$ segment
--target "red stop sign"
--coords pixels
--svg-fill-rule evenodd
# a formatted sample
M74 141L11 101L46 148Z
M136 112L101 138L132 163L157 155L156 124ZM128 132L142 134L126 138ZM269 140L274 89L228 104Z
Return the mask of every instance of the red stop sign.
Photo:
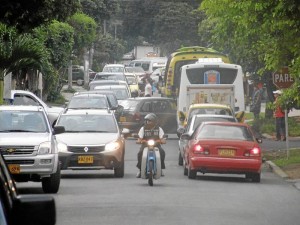
M289 88L294 82L294 81L293 77L289 74L288 69L288 67L285 67L280 70L273 73L273 81L274 85L278 87L280 89L285 88Z

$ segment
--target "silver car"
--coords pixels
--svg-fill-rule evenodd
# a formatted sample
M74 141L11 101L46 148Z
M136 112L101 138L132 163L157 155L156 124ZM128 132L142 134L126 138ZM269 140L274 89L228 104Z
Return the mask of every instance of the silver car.
M51 127L44 108L40 106L0 106L0 149L1 153L4 157L10 171L17 182L37 181L41 181L43 190L46 193L58 193L60 182L60 169L58 159L57 140L56 142L55 134L65 131L62 127Z
M114 177L123 177L124 175L125 136L129 134L129 130L125 129L120 131L113 112L108 110L103 110L89 109L83 110L77 109L79 110L69 110L61 114L57 121L57 125L65 127L65 133L57 135L57 138L59 142L58 148L59 152L59 158L61 165L61 169L66 170L66 169L79 170L94 170L103 169L114 170Z

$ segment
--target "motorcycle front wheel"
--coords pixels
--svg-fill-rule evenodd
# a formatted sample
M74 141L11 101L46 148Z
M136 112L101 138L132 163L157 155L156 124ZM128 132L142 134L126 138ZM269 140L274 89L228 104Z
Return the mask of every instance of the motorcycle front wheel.
M151 161L149 161L149 171L148 184L151 186L153 186L153 173L154 163L151 159Z

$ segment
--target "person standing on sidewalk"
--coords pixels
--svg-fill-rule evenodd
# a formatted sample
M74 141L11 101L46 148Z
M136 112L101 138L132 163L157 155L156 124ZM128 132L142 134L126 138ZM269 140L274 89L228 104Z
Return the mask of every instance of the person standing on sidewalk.
M278 98L282 93L280 90L275 90L277 91L273 91L273 92L275 99L274 103L275 107L274 113L276 130L276 139L274 140L278 141L283 140L281 141L286 141L285 121L285 114L281 107L279 103Z
M259 117L261 110L262 89L262 83L258 83L254 85L254 90L252 98L252 103L250 107L250 111L253 113L254 117L253 123L252 127L255 134L255 137L262 137L260 130L260 124Z

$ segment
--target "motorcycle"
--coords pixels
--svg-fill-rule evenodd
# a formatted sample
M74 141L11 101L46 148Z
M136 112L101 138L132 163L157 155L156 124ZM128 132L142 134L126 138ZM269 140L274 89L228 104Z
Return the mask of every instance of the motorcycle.
M140 142L136 142L140 144L146 143L146 145L143 151L141 165L141 178L146 179L148 180L148 184L153 187L153 182L154 178L156 180L160 178L162 173L161 164L160 154L159 149L155 146L159 143L164 145L165 141L150 139L148 140L143 140ZM168 135L164 135L164 138L167 138ZM134 137L138 137L136 134Z

